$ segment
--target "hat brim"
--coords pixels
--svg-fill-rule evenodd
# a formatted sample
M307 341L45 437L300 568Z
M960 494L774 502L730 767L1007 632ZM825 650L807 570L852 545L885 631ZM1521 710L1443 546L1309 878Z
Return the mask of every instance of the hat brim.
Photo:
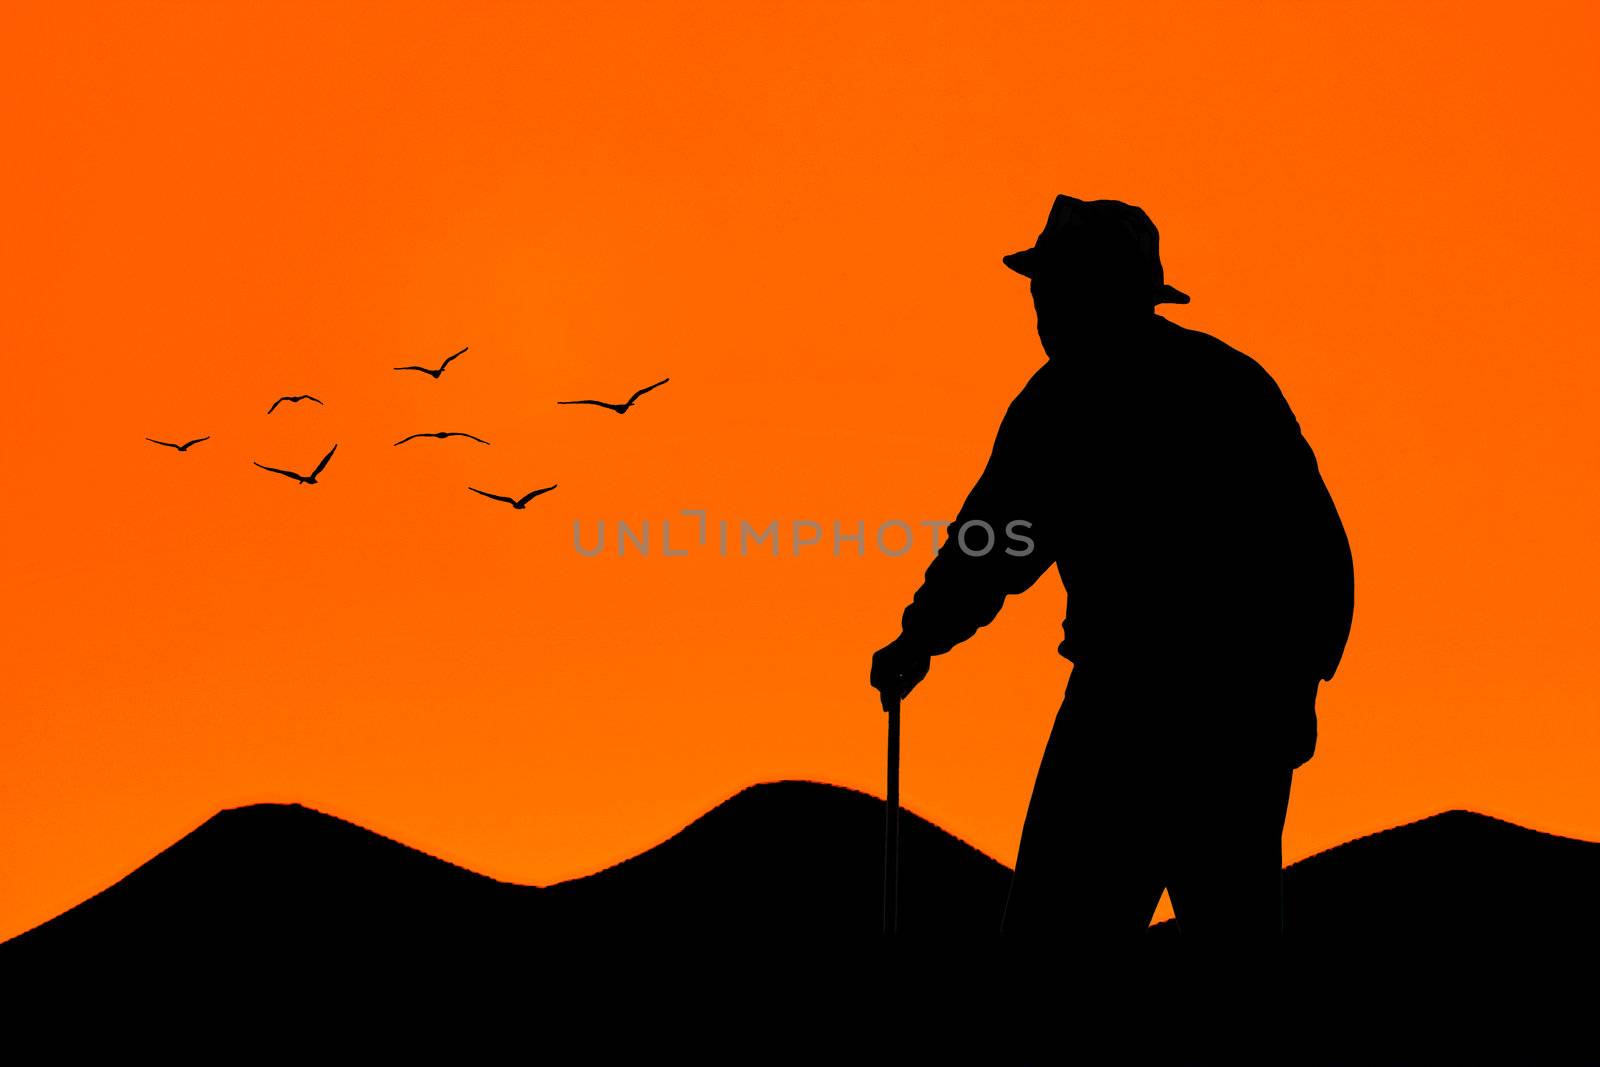
M1003 256L1002 262L1011 270L1025 277L1033 278L1038 264L1038 248L1029 248Z
M1009 269L1025 277L1034 278L1039 274L1043 264L1038 248L1035 246L1002 256L1002 261ZM1162 284L1155 290L1152 300L1153 304L1165 303L1188 304L1191 297L1170 285Z

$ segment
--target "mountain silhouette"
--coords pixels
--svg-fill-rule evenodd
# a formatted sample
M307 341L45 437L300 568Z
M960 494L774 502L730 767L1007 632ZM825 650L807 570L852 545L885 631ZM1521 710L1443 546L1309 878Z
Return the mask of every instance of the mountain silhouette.
M591 875L540 887L496 881L329 815L295 804L259 804L222 811L111 887L0 947L0 968L17 955L128 952L146 941L167 956L259 949L302 959L335 946L405 939L420 948L445 944L469 950L474 937L496 942L585 935L690 935L712 939L742 930L769 936L873 936L881 929L883 801L862 791L790 779L747 787L647 851ZM1456 810L1359 838L1287 866L1284 880L1285 940L1301 953L1348 955L1386 945L1470 938L1476 943L1524 944L1541 938L1600 947L1600 844L1533 831L1489 816ZM904 811L901 839L901 918L907 934L993 934L1009 886L1009 868L912 812ZM1172 919L1152 927L1150 941L1158 949L1182 936Z
M1539 938L1600 946L1600 844L1531 830L1497 818L1463 810L1452 810L1347 842L1287 866L1284 875L1284 932L1289 947L1302 954L1349 956L1383 946L1434 944L1469 939L1480 946L1525 944ZM1172 919L1151 927L1157 941L1182 936Z
M455 938L487 935L486 923L514 919L526 890L460 868L345 821L295 804L259 804L224 810L106 890L0 947L0 971L9 953L40 960L68 958L85 965L126 957L166 960L175 966L213 966L230 960L233 967L290 970L313 958L358 953L398 939L421 951Z
M1600 844L1532 830L1476 812L1452 810L1344 843L1285 867L1283 882L1284 951L1270 1010L1257 1013L1271 1023L1262 1031L1278 1049L1294 1047L1293 1062L1344 1063L1508 1062L1537 1063L1597 1062L1588 1020L1595 984L1586 977L1600 953ZM1150 930L1151 960L1183 964L1181 929L1169 919ZM1172 1016L1179 1022L1153 1038L1162 1053L1180 1050L1195 1028L1197 1011L1180 1003Z
M321 955L359 953L401 942L420 957L439 952L462 958L581 936L711 936L744 929L779 937L875 935L881 924L883 800L846 788L807 781L782 781L749 786L659 845L604 871L543 888L500 882L445 862L335 817L293 804L261 804L222 811L112 887L0 947L0 971L21 957L98 959L135 953L175 961L255 960L255 967L295 966ZM987 927L1007 888L1009 869L911 812L902 812L903 923L906 931L977 931Z
M884 800L855 790L803 781L781 781L751 787L710 811L661 845L595 874L554 885L544 891L544 904L562 925L639 932L676 930L714 937L735 931L827 936L875 936L882 931ZM900 924L907 933L990 933L1006 894L1010 869L919 816L902 810Z
M540 887L499 882L300 804L260 804L222 811L111 887L0 947L0 977L97 973L134 966L149 977L204 976L209 982L298 982L331 971L344 983L395 981L442 992L467 976L513 976L548 1029L586 1035L610 1025L618 1004L670 1013L715 1010L738 1015L723 1034L767 1035L778 1027L819 1041L848 1024L894 1052L1048 1055L1074 1043L1082 1053L1098 1020L1102 1050L1189 1062L1200 1016L1182 1002L1183 935L1171 921L1151 927L1144 953L1113 976L1055 956L1047 969L994 938L1011 870L910 811L902 811L900 947L890 955L881 950L883 800L853 789L792 779L747 787L646 852L590 875ZM1293 1045L1295 1062L1416 1062L1489 1050L1518 1062L1569 1062L1585 1046L1587 1010L1557 1008L1600 953L1600 844L1547 834L1467 811L1451 811L1350 841L1287 867L1284 880L1286 958L1268 1032ZM1009 1025L1024 999L1052 1020L1043 1033ZM1136 1017L1106 1011L1110 990L1126 994Z

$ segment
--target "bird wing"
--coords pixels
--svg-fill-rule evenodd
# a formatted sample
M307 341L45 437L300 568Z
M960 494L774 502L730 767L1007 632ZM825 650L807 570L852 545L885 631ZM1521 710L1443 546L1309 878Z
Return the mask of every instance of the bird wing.
M439 369L442 372L450 363L468 350L466 347L454 354L444 360Z
M428 435L421 433L416 433L407 436L399 441L395 442L395 446L398 446L407 442L415 438Z
M486 492L469 486L470 491L494 500L505 502L509 504L515 505L519 502L512 498Z
M187 449L193 445L209 439L209 435L194 439L187 442L182 446L182 449Z
M275 411L276 407L280 405L285 400L291 398L284 397L280 397L273 402L268 411L269 415Z
M309 400L323 406L323 402L318 398L309 395L305 395L297 399Z
M295 472L263 465L258 462L252 461L257 466L265 470L298 480L303 480L302 477Z
M483 439L469 433L459 432L454 432L448 435L451 436L462 436L487 445L490 443Z
M322 459L313 471L310 477L314 479L321 473L328 463L337 448L337 443L330 450Z
M617 406L607 402L596 400L574 400L570 401L557 401L558 405L565 404L569 405L576 404L586 404L610 408L614 408Z
M177 444L157 440L146 437L146 440L166 447L179 448Z
M553 485L552 486L534 490L528 493L517 502L520 505L524 506L534 498L547 493L558 486Z
M413 365L408 366L398 367L392 368L398 371L409 370L420 371L426 373L434 373L429 368Z
M670 378L665 378L660 381L649 386L637 390L629 399L628 404L630 405L646 393L670 381Z

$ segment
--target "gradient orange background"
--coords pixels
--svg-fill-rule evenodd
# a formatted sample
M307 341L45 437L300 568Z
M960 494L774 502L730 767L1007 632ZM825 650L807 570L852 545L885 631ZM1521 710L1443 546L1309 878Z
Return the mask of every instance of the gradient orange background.
M1298 777L1285 839L1289 859L1444 807L1467 806L1551 831L1598 838L1597 411L1594 5L1140 4L1114 16L1061 4L7 5L3 15L6 383L4 721L0 758L0 937L17 933L104 887L225 805L296 799L495 877L541 883L586 873L647 848L749 783L798 776L881 792L884 721L866 684L869 652L889 638L929 554L795 557L582 558L572 548L573 522L663 520L688 507L751 523L948 519L982 465L1003 407L1040 360L1026 287L999 258L1032 242L1055 192L1139 203L1161 227L1168 278L1195 298L1165 315L1228 340L1269 367L1298 413L1350 532L1358 572L1355 626L1341 674L1323 689L1320 751ZM904 802L1008 864L1068 665L1054 654L1064 595L1053 574L934 670L906 707ZM668 374L673 380L623 419L555 399L617 397ZM319 486L304 488L250 467L251 460L305 469L334 441L341 446ZM553 481L562 487L521 513L466 493L466 484L519 493ZM471 345L439 382L388 368L438 359ZM404 433L465 429L495 442L425 441L391 448ZM314 392L326 405L264 411L283 392ZM214 437L181 456L141 438Z

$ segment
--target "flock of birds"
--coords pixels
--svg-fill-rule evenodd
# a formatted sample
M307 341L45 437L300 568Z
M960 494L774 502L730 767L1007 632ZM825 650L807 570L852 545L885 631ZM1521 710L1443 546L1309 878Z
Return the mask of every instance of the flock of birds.
M637 390L623 403L614 403L592 399L557 401L557 405L592 405L625 415L642 396L668 382L668 377L655 383ZM304 485L314 485L335 454L338 445L334 444L308 475L255 462L254 465L266 471L283 476ZM534 490L520 497L503 496L470 486L466 487L472 492L493 500L503 502L518 510L524 510L530 501L558 487L553 485ZM412 433L393 444L397 447L418 438L437 438L464 437L484 445L491 443L472 434L458 431ZM451 363L469 350L465 347L447 358L436 369L415 365L392 368L397 371L417 371L438 380ZM207 435L179 443L145 437L152 443L182 453L211 438ZM268 409L269 416L283 403L296 404L307 401L322 406L323 401L309 394L278 397Z

